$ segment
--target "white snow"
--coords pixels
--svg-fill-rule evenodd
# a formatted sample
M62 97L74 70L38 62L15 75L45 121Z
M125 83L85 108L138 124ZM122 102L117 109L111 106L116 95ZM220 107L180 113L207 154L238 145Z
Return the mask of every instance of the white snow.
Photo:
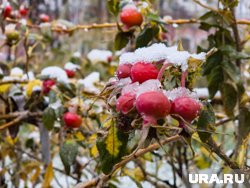
M78 51L77 51L73 53L73 57L78 58L82 57L81 56L81 53Z
M14 77L18 77L22 76L24 72L23 71L22 69L18 67L15 67L11 69L10 74L10 75Z
M136 94L138 90L139 86L139 82L134 82L136 83L129 84L123 87L122 91L121 92L122 95L130 93L131 94Z
M0 67L0 75L3 75L3 71Z
M194 88L194 92L196 92L200 99L201 98L208 98L209 96L209 92L207 88ZM215 95L214 99L215 98L221 98L221 93L218 91Z
M35 78L35 76L33 72L31 71L28 72L28 77L27 74L24 74L22 77L23 80L34 80Z
M182 97L189 97L194 99L198 101L199 100L198 96L196 92L193 92L186 88L182 87L177 87L179 88L172 89L174 90L164 91L165 95L169 98L167 99L174 100L177 98Z
M91 92L98 93L101 91L94 85L95 83L100 81L100 73L98 72L92 72L92 73L88 75L88 76L83 79L78 80L78 85L84 86L84 89Z
M41 86L35 86L32 88L32 92L37 91L41 91L42 87L41 89Z
M62 68L55 66L50 66L45 68L41 71L41 75L44 76L48 76L50 78L54 78L58 80L56 81L63 82L68 82L68 77L66 73Z
M58 100L53 103L49 104L49 108L50 107L55 110L56 110L60 107L62 106L61 100Z
M112 56L112 52L107 50L104 50L95 49L91 50L87 55L87 57L92 63L101 62L99 61L106 62L108 61L108 57Z
M140 94L151 91L159 91L163 90L161 88L161 84L159 80L157 79L150 79L152 80L148 80L144 82L141 84L140 85L137 91L136 96L138 97Z
M158 43L152 45L148 47L139 48L133 52L124 53L124 54L120 56L120 64L133 64L139 62L150 63L157 62L162 60L166 60L173 64L175 66L181 66L182 70L183 71L187 70L188 66L188 59L191 57L204 61L206 56L206 53L194 54L190 54L189 52L185 51L179 51L177 50L177 46L168 47L166 46L162 43Z
M77 71L75 70L80 69L80 66L75 64L71 62L67 62L64 66L64 69L72 71Z

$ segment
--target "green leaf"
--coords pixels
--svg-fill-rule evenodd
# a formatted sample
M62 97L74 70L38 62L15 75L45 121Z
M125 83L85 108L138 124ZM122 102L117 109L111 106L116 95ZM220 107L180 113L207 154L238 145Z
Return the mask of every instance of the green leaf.
M238 95L236 86L234 86L234 84L230 82L227 82L222 85L222 89L221 90L223 103L225 111L225 112L229 117L233 117L234 115L234 110L237 104L237 97Z
M60 149L60 153L59 153L63 164L65 168L66 173L69 174L70 172L70 167L75 161L78 151L78 146L76 142L72 140L69 140L65 141Z
M240 110L238 120L239 120L238 137L239 142L241 143L246 139L249 134L250 130L249 121L250 123L250 109L246 107L241 107Z
M158 23L165 25L166 25L166 24L158 14L155 14L150 12L146 15L148 20Z
M98 151L99 151L101 164L102 171L106 174L110 173L111 172L114 165L120 161L122 157L126 154L126 148L128 140L128 134L126 134L121 131L115 126L114 119L111 119L109 129L107 135L103 136L98 136L97 143L96 143Z
M117 16L119 12L119 0L107 0L107 7L109 12L115 16Z
M153 26L151 27L145 27L142 31L138 36L136 40L136 48L144 47L148 45L159 32L159 27L157 26Z
M57 100L56 92L52 90L49 92L49 101L50 105L51 103L55 103Z
M220 66L216 66L218 67L215 67L213 71L209 74L207 78L208 78L208 84L209 94L209 98L213 98L223 82L224 78L223 73L222 75L223 71L222 68Z
M209 75L215 67L220 65L223 58L222 53L219 51L218 51L212 55L207 59L205 64L203 66L203 75Z
M43 115L42 119L45 127L46 127L47 130L52 130L54 126L54 124L56 120L56 115L54 109L53 109L49 107L47 107L44 112Z
M118 32L116 35L115 39L115 43L114 46L115 50L120 50L125 47L128 43L130 38L131 38L132 34L131 32Z
M222 65L224 73L226 73L226 74L232 81L237 82L240 80L240 72L238 68L235 64L230 61L222 61Z
M214 112L212 106L208 102L204 102L206 103L203 103L203 110L202 110L197 124L198 134L202 142L207 142L210 137L211 137L213 131L214 133L215 129L215 122L216 120Z

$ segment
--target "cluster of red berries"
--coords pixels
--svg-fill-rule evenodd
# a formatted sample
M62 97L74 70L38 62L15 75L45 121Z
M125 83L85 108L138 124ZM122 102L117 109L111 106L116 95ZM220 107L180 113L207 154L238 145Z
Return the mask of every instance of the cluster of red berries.
M117 99L116 108L117 111L122 113L125 115L134 110L135 108L142 117L144 121L144 125L151 124L157 124L157 120L166 118L166 116L171 115L177 119L181 121L178 117L179 116L186 121L190 122L195 119L198 115L201 108L200 103L196 100L188 96L178 97L171 102L164 93L162 89L155 91L148 91L144 92L137 96L133 92L123 94ZM132 65L130 64L121 64L118 68L116 73L119 80L126 78L130 78L133 84L134 83L138 82L140 85L146 81L158 78L159 71L157 67L152 63L138 62ZM179 115L176 117L173 115Z
M5 18L11 17L18 18L24 18L28 16L29 12L29 8L27 6L23 5L20 6L18 10L14 12L12 7L10 3L7 3L3 5L2 16ZM48 22L50 21L50 17L46 14L40 14L39 18L42 23Z

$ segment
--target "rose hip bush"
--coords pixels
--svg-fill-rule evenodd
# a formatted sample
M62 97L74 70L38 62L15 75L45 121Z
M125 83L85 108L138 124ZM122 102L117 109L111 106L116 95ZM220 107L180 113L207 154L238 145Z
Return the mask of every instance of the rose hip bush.
M246 75L249 67L244 64L250 56L244 48L249 38L243 39L241 32L245 28L235 23L249 24L249 20L236 20L234 10L238 3L218 0L219 8L209 7L198 1L198 5L208 8L205 14L195 20L161 18L149 1L107 0L107 9L117 23L105 24L76 25L66 20L55 20L53 16L41 13L32 19L32 8L26 1L21 4L4 0L0 7L1 22L0 55L0 137L0 187L72 187L129 187L191 187L192 185L187 181L189 173L199 172L204 169L212 173L232 172L243 173L248 171L248 146L250 114L249 103L249 89ZM64 51L63 45L70 46L74 36L81 32L88 36L90 29L103 29L107 27L116 27L112 49L90 49L87 54L76 51ZM207 44L201 44L197 48L197 53L186 51L181 42L169 40L174 23L180 27L184 24L198 24L200 29L207 32ZM206 88L196 88L201 85Z

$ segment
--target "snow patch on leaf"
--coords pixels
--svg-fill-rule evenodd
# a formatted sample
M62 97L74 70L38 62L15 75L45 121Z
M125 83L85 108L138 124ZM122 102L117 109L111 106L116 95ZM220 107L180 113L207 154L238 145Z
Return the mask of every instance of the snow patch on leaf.
M80 69L80 66L75 64L71 62L67 62L64 66L64 69L72 71L76 71L76 70Z
M91 50L87 55L87 57L92 63L101 62L99 61L106 62L107 62L109 57L112 56L112 52L107 50L102 50L95 49Z
M88 76L83 79L78 80L78 85L83 86L85 90L89 91L90 92L97 93L101 92L100 91L94 84L100 81L100 73L98 72L92 72L92 73L88 75Z
M41 71L41 75L43 76L47 76L52 79L57 79L57 81L66 82L67 84L68 80L68 77L66 73L62 68L55 66L50 66L45 68Z

